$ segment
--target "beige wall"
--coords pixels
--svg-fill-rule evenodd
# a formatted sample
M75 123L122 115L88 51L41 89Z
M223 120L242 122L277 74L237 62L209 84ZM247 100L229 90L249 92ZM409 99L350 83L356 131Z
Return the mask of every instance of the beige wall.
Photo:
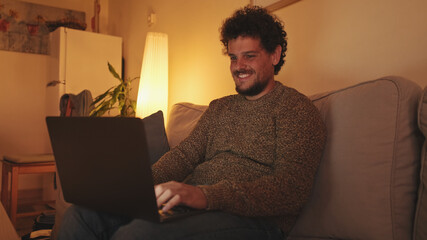
M289 48L286 66L278 77L280 81L292 86L307 94L315 93L343 87L356 83L388 75L399 75L415 81L423 87L427 84L427 15L425 11L427 7L427 0L414 0L408 1L392 0L303 0L295 4L275 12L279 17L285 21L287 31L289 35Z
M289 45L285 66L276 79L308 95L339 88L387 75L400 75L415 81L423 87L427 84L427 49L425 45L427 41L427 16L424 12L427 7L427 1L423 0L402 1L395 0L303 0L299 2L275 12L285 23ZM124 37L124 54L126 61L126 71L131 77L139 75L146 31L166 32L169 36L169 49L170 53L169 66L169 105L182 101L187 101L203 104L209 103L212 99L234 93L234 88L228 68L228 59L221 54L218 29L224 18L229 16L235 9L249 3L244 0L199 1L195 0L173 1L164 0L130 1L110 0L110 32ZM147 16L151 9L157 14L157 23L150 27L147 23Z
M177 102L186 101L202 104L208 104L212 99L234 93L234 89L231 76L228 70L228 59L222 53L222 47L219 41L219 34L218 30L224 18L228 16L237 8L249 3L249 0L222 0L210 1L188 0L179 1L159 0L149 0L145 1L131 0L125 2L118 0L110 0L110 33L124 37L124 56L126 61L125 66L127 77L139 76L140 72L146 33L150 31L167 33L169 40L169 105ZM157 22L151 26L148 26L147 19L150 12L156 13ZM134 93L136 95L137 84L135 84Z

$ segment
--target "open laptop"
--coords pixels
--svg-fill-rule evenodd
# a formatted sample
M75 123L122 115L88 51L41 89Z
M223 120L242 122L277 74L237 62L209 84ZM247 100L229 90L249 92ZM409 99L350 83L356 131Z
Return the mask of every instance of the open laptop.
M199 212L180 208L178 212L160 213L157 207L151 170L150 153L150 146L157 147L156 151L159 152L159 147L163 146L166 138L162 113L160 112L144 119L134 118L102 117L47 117L46 119L52 147L63 192L64 199L68 202L95 210L158 222L164 221ZM169 149L166 143L167 149L161 150L165 152Z

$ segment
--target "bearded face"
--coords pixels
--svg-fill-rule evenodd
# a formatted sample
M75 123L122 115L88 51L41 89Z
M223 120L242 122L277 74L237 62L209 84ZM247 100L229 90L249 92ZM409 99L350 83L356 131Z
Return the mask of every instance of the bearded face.
M248 37L243 37L241 36L228 42L228 54L230 58L230 68L235 84L237 92L245 96L247 99L252 100L257 99L271 90L274 86L274 67L278 62L279 59L277 55L277 50L273 53L269 53L263 48L259 39ZM280 51L279 52L279 58L280 56ZM281 50L280 47L277 48Z

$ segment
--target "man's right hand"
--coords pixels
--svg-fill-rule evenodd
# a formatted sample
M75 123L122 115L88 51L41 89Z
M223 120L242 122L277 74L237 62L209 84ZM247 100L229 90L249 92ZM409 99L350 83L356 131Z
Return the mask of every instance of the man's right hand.
M155 192L157 200L157 204L159 208L164 204L162 210L166 212L175 206L179 205L183 205L197 209L207 209L207 201L206 197L203 192L199 187L177 182L172 181L170 182L163 183L155 186Z

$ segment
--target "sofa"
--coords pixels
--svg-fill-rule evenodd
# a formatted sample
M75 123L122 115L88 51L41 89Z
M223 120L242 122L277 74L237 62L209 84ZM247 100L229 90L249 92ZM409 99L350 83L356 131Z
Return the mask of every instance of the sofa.
M347 239L380 240L427 240L427 172L425 154L427 147L424 143L424 136L427 132L427 90L404 78L391 76L362 83L335 91L309 96L319 110L327 128L327 141L322 160L317 173L311 195L288 238L294 240ZM190 103L179 103L172 106L166 130L169 145L172 149L189 134L207 107Z
M426 146L422 147L424 140L423 133L427 135L427 90L423 90L415 83L400 77L392 76L362 83L335 91L309 96L319 110L327 128L327 141L321 163L317 173L312 193L288 239L299 240L342 239L383 240L427 240L427 172L425 156ZM166 130L170 147L174 147L188 135L207 106L196 105L189 103L178 103L173 106L170 112L168 125Z

